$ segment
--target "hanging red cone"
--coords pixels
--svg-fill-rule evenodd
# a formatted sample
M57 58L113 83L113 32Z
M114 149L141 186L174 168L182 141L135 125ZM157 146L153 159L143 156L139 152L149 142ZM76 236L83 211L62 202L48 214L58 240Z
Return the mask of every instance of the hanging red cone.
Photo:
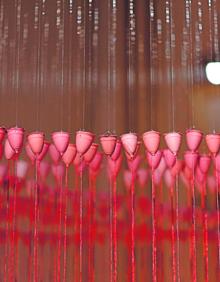
M8 140L11 146L16 153L16 154L21 150L23 142L24 134L24 128L14 127L7 130L7 132Z
M156 153L159 147L160 141L160 133L156 131L152 130L150 131L148 131L143 134L143 139L146 150L152 154L153 156Z
M121 137L121 141L123 146L125 150L128 154L129 156L134 157L134 156L136 150L138 139L136 134L134 133L126 133L128 134L123 134Z
M215 155L219 152L220 144L220 134L214 133L212 134L207 134L205 137L206 143L208 148L211 154Z
M95 136L93 133L84 131L77 131L76 134L76 144L77 152L81 155L83 155L89 148L94 140Z
M111 159L114 161L116 161L121 154L122 146L121 140L117 140L113 153L111 155Z
M92 145L90 147L83 156L84 159L87 164L91 162L94 157L95 156L98 149L98 144L94 143L92 143Z
M29 144L32 151L35 155L39 155L41 152L43 148L44 142L44 133L40 132L35 132L28 135L27 139Z
M198 149L200 144L202 140L203 134L201 131L194 129L190 129L186 131L186 139L187 145L190 151L194 152Z
M70 137L68 132L65 132L61 131L59 132L54 132L52 135L52 139L55 146L57 150L60 154L62 156L66 150L68 146Z
M114 151L116 144L117 140L117 136L115 135L108 134L110 135L104 135L100 136L100 142L103 150L106 155L108 156L112 155L112 154Z
M167 146L170 151L175 155L177 155L178 152L181 144L181 139L182 137L180 133L176 132L172 132L164 134L164 138Z
M76 148L75 144L73 144L69 143L67 148L65 152L62 157L63 162L65 163L66 167L70 167L69 166L73 161L76 155Z

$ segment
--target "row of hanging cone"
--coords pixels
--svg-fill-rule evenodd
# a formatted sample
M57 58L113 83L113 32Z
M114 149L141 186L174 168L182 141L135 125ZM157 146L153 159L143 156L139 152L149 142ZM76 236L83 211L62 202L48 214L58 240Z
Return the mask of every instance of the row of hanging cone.
M45 136L43 132L33 132L27 136L26 150L27 154L32 161L37 160L41 161L44 157L50 147L50 152L55 163L61 156L66 166L69 166L75 157L82 158L88 163L94 158L98 149L98 144L94 143L95 136L93 133L84 131L76 131L76 137L75 144L70 144L70 133L61 131L59 132L55 132L51 135L54 146L51 147L49 142L45 140ZM130 160L134 159L140 147L141 143L138 138L138 135L134 133L123 134L119 139L116 135L110 134L102 135L100 138L100 142L104 153L114 161L118 159L121 153L122 145L125 151L126 157ZM0 128L0 142L1 144L7 132L7 138L5 144L5 155L6 159L17 158L22 149L25 132L23 128L14 127L7 130ZM152 130L144 133L142 138L146 149L149 154L156 157L160 142L160 133ZM203 138L203 134L200 130L191 129L186 131L186 142L190 152L196 153ZM179 150L181 143L182 136L179 132L164 133L164 139L169 150L176 156ZM218 152L220 147L220 135L216 133L205 135L206 144L210 152L214 157Z

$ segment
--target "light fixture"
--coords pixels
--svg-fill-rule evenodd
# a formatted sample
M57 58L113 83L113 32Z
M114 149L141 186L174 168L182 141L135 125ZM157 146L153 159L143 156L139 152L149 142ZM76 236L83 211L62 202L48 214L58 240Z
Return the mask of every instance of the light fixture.
M206 76L208 80L211 84L218 85L220 85L220 62L209 62L206 66Z

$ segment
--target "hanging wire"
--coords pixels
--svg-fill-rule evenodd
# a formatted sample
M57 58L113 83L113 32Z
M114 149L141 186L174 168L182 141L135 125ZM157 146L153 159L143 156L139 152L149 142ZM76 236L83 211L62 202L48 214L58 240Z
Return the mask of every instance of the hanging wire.
M170 71L171 89L171 113L172 119L171 117L172 123L172 131L175 131L175 112L174 87L174 65L173 67L174 61L174 54L173 50L175 47L175 35L173 30L174 28L173 9L173 4L172 0L170 0L169 3L169 8L170 26Z
M16 127L18 124L18 101L20 89L20 52L21 26L21 0L17 0L15 1L16 19L16 34L15 38L16 42L16 56L15 60L16 64L15 66L16 70L15 87L16 94L15 95L15 115Z
M68 131L70 132L72 129L72 56L72 51L73 39L72 34L73 30L72 25L73 27L73 0L69 0L69 36L68 34L69 40L69 50L68 69L68 97L69 111L68 109L69 114L68 119Z
M82 85L83 84L82 104L82 124L84 130L85 128L85 119L86 101L86 33L86 18L87 20L86 13L86 5L87 1L85 0L82 2L84 3L83 14L84 15L83 22L83 81Z
M153 55L154 57L153 50L153 29L154 19L155 15L154 0L150 0L149 3L150 20L149 24L150 34L149 44L150 56L150 129L153 129L153 85L154 81L153 68Z

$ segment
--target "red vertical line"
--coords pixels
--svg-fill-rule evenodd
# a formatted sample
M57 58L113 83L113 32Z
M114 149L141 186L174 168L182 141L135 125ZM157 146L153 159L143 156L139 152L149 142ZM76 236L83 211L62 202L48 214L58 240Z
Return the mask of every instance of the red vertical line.
M89 219L88 228L89 239L88 246L88 273L89 281L91 282L93 281L93 277L92 260L93 260L92 253L92 214L93 210L92 205L93 198L92 183L92 177L93 176L89 175L89 206L88 215Z
M206 205L207 198L206 191L206 184L205 182L202 188L201 199L201 206L203 221L203 251L205 270L205 281L207 282L209 281L208 272L208 227Z
M58 249L57 266L57 281L60 282L61 280L61 249L62 231L62 215L63 209L62 211L63 201L63 193L62 176L59 180L60 187L59 188L59 220L58 237L59 237L58 242Z
M113 281L116 282L117 282L117 189L116 176L114 176L113 181L113 240L114 258L114 272Z
M9 189L10 187L10 161L8 161L8 184L6 194L7 199L6 200L6 225L5 242L5 247L4 264L4 282L6 282L8 281L7 276L8 252L8 247L9 235L8 237L9 229L9 211L10 193Z
M155 214L156 200L154 180L154 170L152 166L152 193L151 197L152 207L152 274L153 282L156 282L157 280L157 275L156 262L157 264L156 255L157 250L156 247L156 219Z
M67 196L68 190L68 168L66 165L65 176L65 189L66 187L65 195L64 216L64 250L63 267L63 282L67 281L66 280L67 264L67 216L68 198L68 194Z
M175 247L176 243L175 230L175 222L174 205L174 198L173 187L171 187L170 200L171 198L171 228L172 246L172 273L173 281L175 282L176 280L176 252Z
M15 180L14 186L13 201L13 205L12 222L12 242L11 246L10 263L10 271L9 275L10 275L9 281L14 281L15 277L15 272L16 268L15 261L15 237L16 219L16 206L17 190L17 186L16 169L16 161L13 161L14 173L14 182Z
M163 268L163 239L157 244L160 245L160 261L159 259L160 265L157 267L159 268L158 273L159 271L158 276L158 281L162 282L164 277ZM163 204L163 185L162 181L160 181L159 188L158 202L159 200L161 204L162 202ZM162 216L164 215L159 215L159 217Z
M79 273L80 277L79 278L79 282L82 282L83 270L83 174L82 163L83 159L81 155L80 160L80 190L79 194L80 200L79 198L80 204L80 209L79 214L80 218L79 227L79 235L80 239L79 246Z
M78 279L79 267L79 254L78 250L75 245L74 248L74 282L76 282L80 279ZM76 203L78 203L80 199L79 182L78 176L79 177L77 170L75 168L75 199ZM74 230L75 234L78 234L79 230L79 214L81 213L76 213L75 215L75 219Z
M217 218L217 231L218 253L218 281L220 277L220 223L219 206L219 190L218 175L217 171L215 168L216 172L215 170L216 176L216 202ZM217 167L217 163L216 163L215 164L215 167ZM216 162L216 159L215 157L215 163Z
M135 229L135 219L134 202L134 193L135 179L133 169L132 167L132 175L131 192L131 227L131 264L132 262L131 269L131 281L134 282L135 280L135 233L134 235Z
M195 193L195 175L194 162L193 164L193 171L192 188L192 264L193 270L193 281L196 282L197 280L197 275L196 252L196 210Z
M110 282L113 282L113 215L112 198L113 198L112 191L112 177L110 174L109 181L109 218L110 236L110 240L109 249L110 261L109 259L110 265L109 264L110 269Z
M39 203L38 194L38 165L39 163L36 158L35 167L35 179L34 204L34 245L33 264L33 281L36 282L38 281L38 201Z
M32 241L30 237L29 246L28 263L28 281L31 282L32 280L32 262L31 264L32 260ZM32 203L33 199L32 190L32 186L31 184L30 199L30 215L29 219L30 223L29 228L30 233L32 234L33 230L32 215Z
M180 246L179 229L179 188L178 173L176 176L176 183L175 187L176 193L176 232L177 248L177 256L176 254L177 260L177 282L179 282L181 281L180 276Z

